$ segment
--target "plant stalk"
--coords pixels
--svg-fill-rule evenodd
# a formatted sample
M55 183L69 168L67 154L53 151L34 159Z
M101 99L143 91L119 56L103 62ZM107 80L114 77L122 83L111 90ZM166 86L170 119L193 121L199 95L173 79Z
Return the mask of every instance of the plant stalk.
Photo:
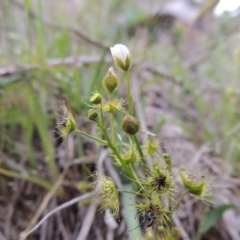
M101 143L107 146L108 146L108 143L107 142L103 140L90 135L77 129L75 129L75 131L93 140Z
M189 191L185 191L179 199L176 204L172 210L173 213L178 207L188 192Z
M131 85L130 72L128 71L126 71L127 86L128 102L128 112L131 116L132 114L133 102L131 93L130 88L131 90Z
M115 131L114 124L114 118L113 113L110 113L110 121L111 127L112 141L113 145L116 146L115 136L115 132L114 129Z
M133 139L137 147L141 160L141 161L143 164L144 170L147 170L147 167L146 160L143 153L142 149L136 136L134 134Z

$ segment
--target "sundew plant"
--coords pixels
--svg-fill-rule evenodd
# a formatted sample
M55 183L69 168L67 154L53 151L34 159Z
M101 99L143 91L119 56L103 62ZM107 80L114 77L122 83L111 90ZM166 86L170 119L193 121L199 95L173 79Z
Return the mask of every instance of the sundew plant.
M114 216L119 215L120 204L119 197L122 192L126 192L136 199L138 212L134 214L140 218L140 225L143 229L152 228L152 239L181 239L181 232L173 225L172 216L186 195L190 194L206 202L210 194L210 187L206 178L203 178L201 174L197 176L190 171L180 168L177 176L172 174L172 163L170 154L165 151L161 155L158 150L161 146L160 140L154 135L141 132L141 125L134 112L134 102L131 91L131 80L130 73L132 61L132 57L127 47L121 44L118 44L110 48L113 59L116 67L125 73L127 86L126 92L128 96L126 100L118 97L117 91L119 84L124 80L120 80L115 72L113 67L110 67L103 80L102 83L106 93L103 97L98 91L93 92L89 99L88 107L89 105L88 118L96 124L100 133L96 136L89 135L76 127L76 123L73 116L65 106L63 106L65 115L62 122L58 126L59 134L65 139L69 133L74 131L92 139L110 149L110 154L114 163L121 168L124 175L134 183L135 187L134 191L127 191L117 188L113 180L101 172L97 172L93 175L96 179L94 184L97 194L97 198L102 210L109 208ZM138 133L146 134L146 142L139 141ZM181 179L182 184L181 188L176 188L176 178ZM117 111L121 115L122 123L118 123L117 116Z

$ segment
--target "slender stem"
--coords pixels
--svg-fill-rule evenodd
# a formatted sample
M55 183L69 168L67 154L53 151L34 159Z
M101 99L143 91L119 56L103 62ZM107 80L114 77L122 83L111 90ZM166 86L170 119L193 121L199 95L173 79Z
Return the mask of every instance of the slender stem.
M136 174L134 169L133 168L132 164L129 164L129 167L134 175L136 179L138 178Z
M168 206L170 210L172 207L172 196L171 198L172 194L171 196L172 192L170 190L170 193L168 195Z
M138 177L135 172L134 168L133 168L132 164L129 164L129 168L130 168L133 174L135 179L137 179L137 180L139 183L141 187L140 190L140 192L143 188L142 184L139 182Z
M147 169L146 160L143 153L140 145L138 140L136 136L134 134L133 138L138 150L141 160L141 161L143 164L145 171Z
M102 102L101 104L100 110L101 118L101 126L105 126L104 115L103 115ZM100 128L99 122L97 123Z
M179 199L176 204L172 210L173 213L178 207L188 192L189 191L185 191Z
M114 124L114 118L113 113L110 113L110 121L111 127L112 141L113 145L116 146L115 136L115 132L114 129L115 131Z
M101 124L98 122L97 121L98 126L102 131L106 139L108 144L107 144L112 150L115 155L116 155L120 162L123 167L130 177L134 180L135 180L137 185L139 189L143 189L143 188L137 176L133 174L133 172L131 170L124 161L120 155L116 147L116 146L113 145L110 139L106 130L104 118L103 113L102 107L100 108L101 120Z
M117 189L118 192L122 192L136 195L140 193L133 191L129 191L125 190Z
M132 194L136 196L140 196L144 197L145 196L138 191L138 192L133 191L129 191L125 190L117 189L119 193L120 192Z
M128 71L126 71L127 86L128 100L128 112L131 116L132 114L132 107L133 103L130 88L131 90L131 86L130 82L131 82L130 76L130 72Z
M105 136L108 143L108 145L112 150L115 155L116 155L120 162L123 167L128 174L129 176L130 177L136 181L136 183L140 189L143 189L138 178L137 177L131 170L124 161L120 155L116 148L112 143L105 128L105 127L99 125L99 126L102 130L104 135Z
M110 113L110 123L111 127L112 141L113 145L116 146L115 136L114 127L114 117L113 113ZM112 99L114 99L114 95L112 91L110 94L110 95Z
M168 169L171 175L172 175L172 163L171 158L169 154L170 153L165 153L162 155L168 167ZM171 191L168 195L168 205L170 209L172 206L172 202Z
M116 156L117 156L120 161L122 165L128 173L130 173L131 176L133 174L130 171L130 170L127 165L123 160L118 152L116 148L112 143L105 128L101 126L99 127L102 129L103 133L107 140L109 146L112 150Z
M171 158L169 154L170 153L165 153L162 155L168 167L169 172L172 174L172 163Z
M103 144L108 146L108 143L105 141L96 137L90 135L77 129L75 129L75 131L91 139L99 142Z

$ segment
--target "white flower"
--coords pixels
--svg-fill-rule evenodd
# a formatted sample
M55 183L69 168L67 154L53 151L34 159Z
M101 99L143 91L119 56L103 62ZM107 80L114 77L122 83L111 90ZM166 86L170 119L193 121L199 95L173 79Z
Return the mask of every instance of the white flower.
M124 45L120 44L116 44L114 47L110 47L111 53L115 62L116 66L123 70L124 71L128 71L130 69L131 65L131 61L130 54L128 48Z

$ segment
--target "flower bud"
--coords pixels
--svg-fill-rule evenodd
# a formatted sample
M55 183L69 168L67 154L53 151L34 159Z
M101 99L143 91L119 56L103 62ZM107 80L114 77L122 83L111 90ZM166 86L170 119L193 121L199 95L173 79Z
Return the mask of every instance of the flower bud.
M88 112L88 119L93 120L91 121L96 121L98 117L98 111L94 110L95 109L90 109Z
M96 92L94 93L93 93L89 100L92 104L100 104L102 101L102 97L100 93Z
M122 130L131 135L134 135L139 131L140 125L139 121L135 118L130 115L125 115L122 122Z
M128 71L130 69L131 65L131 59L130 54L128 48L124 45L120 44L116 44L114 47L110 47L111 53L113 57L115 63L117 67L118 67L124 71Z
M117 76L114 71L113 67L112 67L108 70L107 74L103 80L103 85L107 90L110 93L112 93L117 87L119 83L119 80Z

